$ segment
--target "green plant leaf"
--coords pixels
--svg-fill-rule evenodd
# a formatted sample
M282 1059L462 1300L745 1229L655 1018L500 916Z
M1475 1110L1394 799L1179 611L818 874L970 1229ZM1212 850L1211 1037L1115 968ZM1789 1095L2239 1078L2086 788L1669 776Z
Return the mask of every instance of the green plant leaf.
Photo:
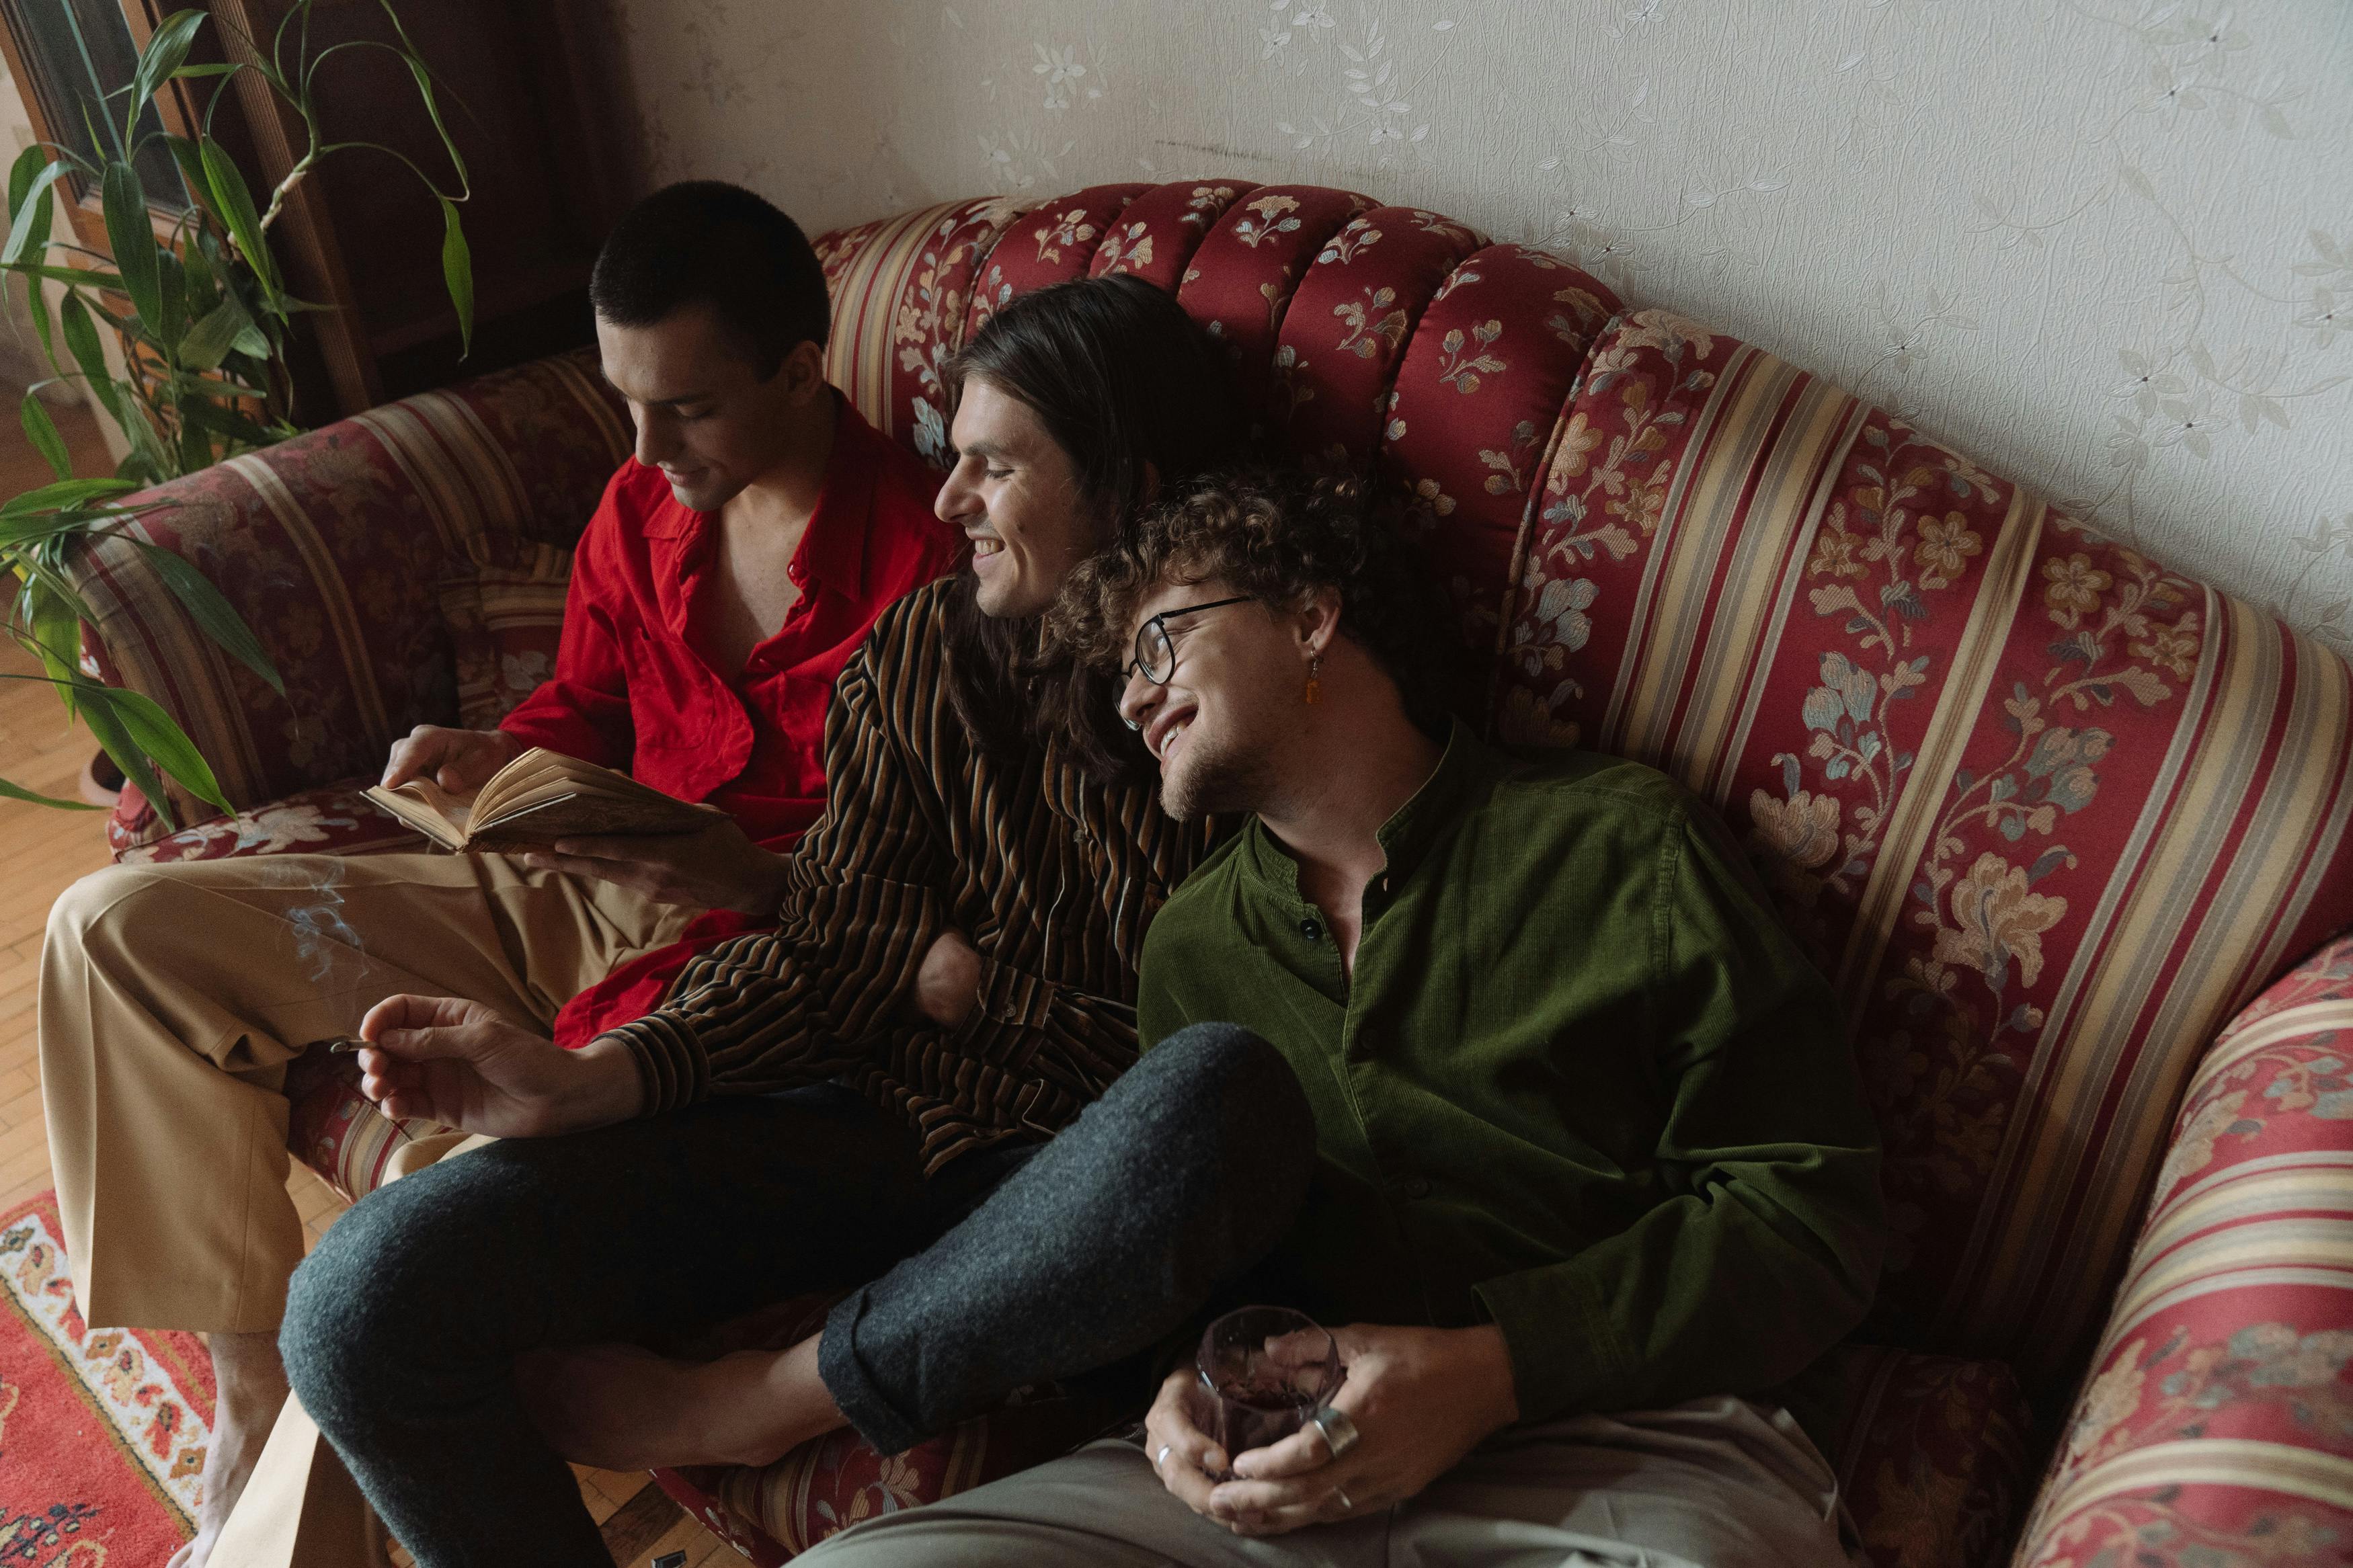
M43 578L33 578L24 584L22 615L41 661L52 679L64 683L69 690L78 679L80 626L79 602L57 592Z
M11 228L8 238L0 252L21 258L28 250L37 263L46 260L54 212L54 194L45 185L37 200L31 200L35 185L46 166L47 149L37 145L26 148L10 169L8 205ZM24 274L21 278L27 313L49 366L62 374L53 339L49 308L37 278Z
M0 796L55 808L79 811L89 811L105 809L87 802L47 796L16 784L4 778L0 778Z
M36 142L23 149L11 165L8 186L8 206L13 224L15 213L22 206L34 181L37 177L47 160L47 149Z
M185 309L185 277L179 259L167 247L158 245L155 254L158 274L158 315L149 322L154 336L173 351L174 355L190 322Z
M22 279L25 295L25 308L33 324L46 360L53 370L63 375L63 367L58 363L48 304L37 279L28 277Z
M60 268L26 262L14 264L0 264L7 270L24 277L58 281L71 286L119 291L123 288L119 275L83 268Z
M225 813L231 810L208 763L174 720L159 705L142 694L124 689L97 685L81 692L86 707L97 690L108 693L104 699L138 748L195 795L219 807Z
M269 446L292 432L269 428L236 412L233 406L225 402L193 402L184 406L184 415L190 422L206 430L254 447Z
M224 291L210 260L198 245L189 245L181 258L184 283L183 297L190 321L199 321L214 309Z
M282 679L262 646L243 619L212 583L192 564L166 548L143 541L135 541L147 560L196 622L199 627L225 650L259 676L279 694L285 694Z
M179 169L185 185L191 198L209 210L218 211L213 199L201 154L195 142L186 138L166 132L164 138Z
M270 347L268 340L258 326L249 321L237 334L232 342L232 350L257 360L267 361L270 356Z
M250 318L233 294L224 296L217 306L190 329L181 346L182 362L193 371L205 372L215 370L244 333L254 331Z
M137 172L130 163L117 159L107 163L101 187L105 225L111 248L126 293L142 321L153 331L162 321L161 289L156 243L149 220L145 197Z
M130 443L130 457L118 468L117 476L153 485L179 476L180 471L166 449L147 409L128 384L117 383L116 403L127 416L122 426Z
M237 63L206 63L195 65L182 65L172 73L174 79L190 79L216 77L227 75L242 68Z
M36 393L27 392L22 401L20 419L27 437L60 479L69 479L72 473L70 458L65 442L53 419Z
M83 375L88 390L120 426L124 419L105 360L95 323L78 292L68 292L60 307L60 321L68 348Z
M36 511L78 507L90 501L122 494L134 488L119 479L106 478L72 479L69 478L30 490L0 503L0 517L16 517Z
M114 707L111 699L131 694L84 678L72 683L79 703L69 699L69 706L90 730L104 750L132 783L137 784L169 832L178 828L163 784Z
M417 83L422 100L462 184L470 184L468 169L443 120L436 95L434 76L403 25L396 9L389 0L379 0L380 6L390 23L402 56Z
M53 161L26 175L27 161L44 157L43 150L37 146L26 149L11 170L11 227L5 247L0 247L0 264L18 263L37 238L43 248L35 251L35 259L39 259L49 234L52 210L48 194L57 180L71 170L68 161ZM21 177L27 182L21 195L16 190Z
M474 290L470 248L465 237L457 204L446 197L438 197L445 218L445 235L442 251L442 263L448 292L457 314L461 336L461 359L470 353L474 306Z
M207 189L212 193L214 206L228 227L239 251L264 287L265 295L273 300L283 290L274 262L269 252L248 187L228 154L208 136L199 140L199 153Z
M127 144L133 139L138 115L156 91L183 66L196 31L207 18L202 11L182 10L166 18L153 33L136 68L125 113L123 139Z

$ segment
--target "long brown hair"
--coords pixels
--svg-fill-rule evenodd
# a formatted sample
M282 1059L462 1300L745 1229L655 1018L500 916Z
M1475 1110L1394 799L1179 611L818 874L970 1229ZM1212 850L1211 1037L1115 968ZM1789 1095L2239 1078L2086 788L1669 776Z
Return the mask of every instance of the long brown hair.
M1240 458L1246 430L1222 353L1169 294L1134 276L1115 275L1054 285L1015 299L998 310L946 367L950 423L966 381L977 377L1029 407L1076 469L1082 503L1106 520L1104 545L1126 539L1155 486L1179 485ZM1014 763L1057 737L1069 742L1082 765L1105 777L1142 774L1148 759L1117 718L1112 676L1063 655L1044 635L1044 616L1016 618L987 616L976 605L975 576L967 572L954 584L946 606L947 690L955 713L983 752Z

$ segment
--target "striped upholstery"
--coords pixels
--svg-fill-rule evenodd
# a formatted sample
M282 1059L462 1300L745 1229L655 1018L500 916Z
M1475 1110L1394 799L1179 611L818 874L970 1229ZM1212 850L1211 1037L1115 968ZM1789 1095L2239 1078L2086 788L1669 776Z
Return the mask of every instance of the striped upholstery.
M1785 910L1845 996L1888 1151L1886 1185L1900 1235L1872 1329L1917 1349L2006 1359L2040 1399L2063 1389L2095 1332L2184 1079L2220 1025L2286 963L2353 919L2348 676L2342 663L2260 614L2163 569L1811 375L1739 342L1653 311L1623 317L1604 334L1563 417L1510 592L1497 717L1512 739L1570 738L1661 765L1722 806L1771 877Z
M1720 805L1850 1007L1856 1048L1885 1134L1897 1244L1869 1336L1887 1346L1841 1459L1881 1568L1983 1558L2025 1456L2001 1361L2041 1408L2062 1405L2108 1317L2142 1202L2168 1158L2168 1190L2133 1279L2163 1280L2136 1328L2111 1329L2087 1408L2120 1407L2136 1357L2149 1388L2303 1388L2260 1437L2177 1425L2153 1459L2125 1416L2069 1447L2035 1529L2045 1558L2090 1562L2113 1515L2188 1563L2200 1529L2346 1530L2318 1508L2345 1508L2343 1367L2353 1333L2330 1172L2353 1158L2353 1099L2313 1061L2311 1100L2222 1077L2311 1001L2259 1002L2210 1069L2206 1043L2280 971L2353 921L2353 699L2343 663L2253 609L2157 564L1809 373L1705 327L1627 304L1557 258L1483 238L1441 216L1316 187L1202 181L949 203L821 238L836 316L828 371L875 424L935 461L944 457L940 366L997 304L1040 284L1120 268L1168 287L1231 354L1239 384L1270 440L1313 466L1372 466L1407 496L1419 541L1493 673L1464 704L1506 741L1589 745L1657 763ZM392 727L451 700L436 618L404 605L422 560L476 526L565 543L619 450L619 426L582 362L561 361L390 407L174 487L191 505L152 524L249 605L296 686L301 725L206 649L120 552L85 564L114 665L190 721L243 805L373 763ZM2164 1489L2194 1480L2220 1498L2193 1528ZM2237 1129L2301 1109L2292 1151ZM779 1524L767 1531L800 1543L826 1532L816 1512ZM1997 1440L1957 1450L1927 1413ZM2164 1132L2187 1085L2194 1095L2174 1154ZM2216 1170L2174 1181L2204 1138ZM2194 1120L2244 1089L2228 1123Z
M2165 1568L2249 1563L2343 1563L2353 1559L2353 937L2321 951L2239 1016L2196 1068L2126 1277L2018 1555L2022 1566L2113 1560Z

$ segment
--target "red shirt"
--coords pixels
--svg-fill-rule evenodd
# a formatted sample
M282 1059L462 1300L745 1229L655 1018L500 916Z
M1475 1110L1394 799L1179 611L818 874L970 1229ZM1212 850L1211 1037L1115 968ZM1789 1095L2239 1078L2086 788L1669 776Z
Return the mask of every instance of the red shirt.
M834 440L818 503L788 572L802 595L776 634L757 646L739 670L719 669L692 629L711 584L717 542L712 516L679 504L659 470L630 460L613 478L576 550L554 676L501 721L520 740L622 770L682 800L707 801L730 812L749 837L771 851L786 852L824 809L823 736L826 709L835 679L884 606L957 565L965 542L931 511L939 477L879 433L838 393ZM573 1045L656 1005L690 955L721 939L774 923L716 910L699 919L679 944L625 965L567 1005L556 1021L557 1039Z

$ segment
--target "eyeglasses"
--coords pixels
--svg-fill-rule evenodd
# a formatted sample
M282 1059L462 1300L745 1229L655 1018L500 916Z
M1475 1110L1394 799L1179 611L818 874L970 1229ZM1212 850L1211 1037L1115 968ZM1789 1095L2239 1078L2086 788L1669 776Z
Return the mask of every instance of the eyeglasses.
M1155 684L1165 685L1174 674L1175 650L1166 623L1171 619L1250 601L1250 595L1241 595L1166 611L1148 619L1139 629L1134 643L1133 661L1121 670L1124 677L1137 670Z

